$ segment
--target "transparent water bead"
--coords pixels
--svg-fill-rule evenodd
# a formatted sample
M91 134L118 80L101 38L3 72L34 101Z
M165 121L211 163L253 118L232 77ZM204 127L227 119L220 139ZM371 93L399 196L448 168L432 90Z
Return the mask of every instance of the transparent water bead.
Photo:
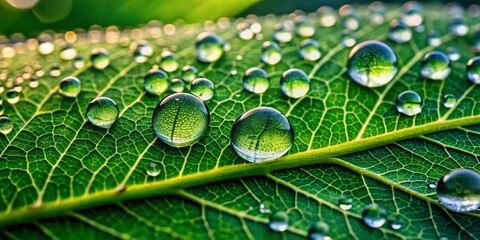
M291 30L285 25L284 24L280 24L275 27L276 28L274 33L273 34L273 38L276 42L281 43L287 43L291 41L293 37Z
M58 77L60 76L62 72L61 73L61 69L60 65L55 63L56 64L52 64L49 71L49 75L53 77Z
M320 25L324 27L330 27L334 25L337 21L337 16L336 12L332 7L326 6L321 6L317 11L319 18Z
M231 130L230 138L232 146L237 153L243 158L251 162L261 162L275 159L287 153L293 144L294 138L293 128L287 118L277 110L269 107L257 107L244 113L235 121Z
M289 69L283 73L280 82L280 89L282 93L286 96L290 98L299 98L305 96L308 92L310 88L310 79L306 73L299 69Z
M457 101L456 97L452 94L446 94L445 96L444 94L443 101L443 105L448 108L453 108L455 105Z
M11 90L8 90L6 94L7 102L11 104L14 104L18 102L20 98L19 92L18 91L14 89L9 89Z
M401 44L401 43L405 43L411 40L412 36L412 30L407 25L400 21L396 20L395 20L391 22L390 27L389 33L388 35L389 39L395 42Z
M343 27L346 29L354 31L358 29L360 25L360 23L358 17L354 14L348 14L342 18Z
M422 99L418 93L413 91L408 90L401 93L397 98L396 103L396 107L397 111L405 115L409 116L413 116L421 112L423 103Z
M356 38L354 32L349 30L345 30L343 31L342 32L341 38L340 40L343 46L348 47L353 47L356 43Z
M55 49L55 44L53 43L53 39L50 35L46 34L41 34L38 40L39 45L38 46L38 52L42 55L48 55L52 53Z
M315 40L311 39L306 39L301 42L301 43L299 47L298 53L301 58L308 61L315 61L321 58L321 52L319 43Z
M149 93L155 95L160 95L166 91L169 87L169 79L167 73L154 67L152 69L148 71L144 77L144 83L143 85L145 90Z
M453 19L449 26L449 32L454 36L465 36L468 32L469 28L467 24L463 18L457 18Z
M315 33L315 27L312 21L305 16L297 16L295 20L295 28L297 35L299 35L301 37L312 37Z
M154 162L149 162L151 163L148 163L146 170L147 175L153 177L155 177L159 175L160 173L160 168L159 164L158 164Z
M207 101L214 97L214 91L215 87L213 83L209 79L205 78L197 78L192 82L191 89L190 88L191 93L195 95L204 101Z
M386 210L382 207L377 204L373 203L374 204L367 205L363 210L362 215L362 219L365 224L366 225L371 228L379 228L383 226L386 222L387 216Z
M428 184L428 187L431 189L436 189L437 185L437 183L436 182L432 182Z
M83 56L79 55L77 55L73 60L72 62L74 67L74 68L79 69L84 68L85 66L85 60Z
M178 78L175 78L171 80L170 86L170 90L177 93L182 92L183 92L185 88L185 82Z
M74 59L77 55L77 51L73 45L69 44L66 44L62 49L60 53L60 56L62 60L70 60Z
M387 10L385 5L383 2L377 1L375 1L371 3L368 8L370 14L369 15L370 22L376 25L379 25L384 23L385 19L385 15Z
M458 49L454 47L448 47L447 50L447 55L450 61L458 61L460 59L461 55Z
M209 63L218 61L224 53L225 42L217 35L214 33L207 32L203 32L198 35L195 41L195 54L197 59L201 62Z
M191 82L195 80L197 76L198 72L197 68L196 68L193 66L187 65L182 68L182 79L187 82Z
M329 230L329 226L325 222L319 221L314 223L310 226L308 233L308 239L311 240L331 240L331 239L328 235Z
M424 17L424 13L423 8L419 3L412 1L406 2L403 6L404 11L401 18L402 22L406 23L409 27L414 27L419 26L423 23Z
M423 59L421 63L421 69L420 71L422 76L428 79L437 80L445 80L451 72L451 63L447 55L442 52L438 51L433 51L426 54Z
M262 69L257 67L254 67L247 70L243 78L243 88L248 91L253 93L260 94L265 92L268 90L270 83L270 79L267 73Z
M346 210L347 211L351 209L352 208L353 198L349 196L343 196L339 199L338 204L338 205L342 210Z
M277 211L271 215L269 221L269 225L270 229L277 232L281 232L285 231L288 227L289 225L288 220L288 215L286 212L282 211Z
M263 43L262 47L261 58L262 62L263 62L268 65L274 65L280 62L282 58L282 56L279 45L275 42L269 41L267 41Z
M176 56L172 53L169 51L164 51L161 53L160 60L160 68L167 72L173 72L177 70L179 66L178 60Z
M403 228L404 222L404 221L401 215L397 213L393 213L389 215L387 219L389 223L390 228L394 230L398 230L402 228Z
M480 58L479 56L471 58L467 63L466 70L467 79L472 83L475 84L480 84Z
M5 135L9 134L13 129L13 122L6 116L0 116L0 132Z
M144 40L137 40L139 41L132 42L129 47L129 51L131 56L133 57L135 61L139 63L143 63L147 61L149 57L153 56L153 49L150 44L150 43Z
M165 143L173 147L181 147L190 146L199 141L207 131L210 123L210 116L208 108L200 98L188 93L176 93L166 97L156 106L152 118L152 125L155 132L159 139Z
M468 169L458 169L451 172L440 179L437 185L437 196L442 204L449 209L456 212L474 211L480 207L480 175L475 171Z
M271 207L272 207L270 202L262 202L259 206L259 212L263 214L270 214L271 212Z
M102 48L96 48L91 51L90 59L93 67L94 68L100 70L102 70L106 68L110 63L109 55L108 51Z
M440 37L438 33L435 31L430 31L427 37L427 43L431 46L436 47L440 46L442 42Z
M66 97L70 97L72 98L77 97L81 90L81 83L79 79L75 77L71 76L70 76L61 80L58 91L62 96Z
M386 44L376 40L370 40L357 44L350 53L347 64L347 68L350 78L362 86L371 87L379 87L385 85L391 81L398 72L398 61L395 52Z
M119 109L116 103L111 99L107 97L98 97L91 101L87 108L87 117L90 123L97 127L104 128L110 128L117 119L119 115Z

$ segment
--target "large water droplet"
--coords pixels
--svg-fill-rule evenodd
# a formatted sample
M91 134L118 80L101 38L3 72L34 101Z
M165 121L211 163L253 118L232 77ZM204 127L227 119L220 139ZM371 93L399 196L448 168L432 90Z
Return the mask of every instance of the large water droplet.
M195 80L198 73L198 69L193 66L191 66L187 65L182 68L182 79L187 82L191 82Z
M393 213L388 216L388 221L391 229L396 230L398 230L402 228L404 224L404 221L401 215L397 213Z
M438 51L433 51L426 54L423 59L421 63L421 73L423 77L434 80L445 80L451 72L451 63L447 55L442 52Z
M288 120L284 115L277 110L269 107L259 107L250 110L244 113L235 121L231 130L230 138L232 146L237 153L243 158L251 162L261 162L275 159L287 153L293 144L294 136L293 129Z
M367 205L364 209L362 213L362 217L363 221L368 227L373 228L379 228L385 224L387 216L386 211L385 209L377 204L373 203L374 204Z
M130 54L134 59L135 61L139 63L143 63L147 61L149 57L151 57L153 53L153 49L149 43L147 41L143 40L139 40L132 43L131 43L129 48Z
M280 62L282 58L282 56L279 45L276 42L268 41L262 45L261 60L266 64L270 65L274 65Z
M321 53L319 44L316 40L310 39L306 39L301 42L298 52L301 58L308 61L314 61L318 60L321 56Z
M315 28L313 22L305 16L298 16L295 20L295 26L296 32L299 36L304 37L312 37L315 33Z
M107 97L98 97L91 101L87 108L87 117L90 123L91 123L95 126L103 128L108 128L112 126L112 125L117 119L119 115L119 109L116 103L111 99Z
M273 34L273 38L276 42L281 43L286 43L291 41L293 37L291 31L286 25L282 24L279 25L275 27L277 28Z
M468 32L469 28L464 19L460 18L457 18L453 19L449 26L449 32L454 36L465 36Z
M288 97L293 98L299 98L305 96L308 92L310 88L310 80L306 73L299 69L289 69L283 73L280 82L280 88L283 94Z
M13 129L13 122L6 116L0 116L0 132L5 135L10 133Z
M195 95L204 101L207 101L214 97L214 91L215 87L213 83L209 79L205 78L196 78L192 83L190 92Z
M331 7L327 6L323 6L318 9L317 12L319 16L319 21L321 26L325 27L329 27L334 26L337 20L337 16L335 10Z
M185 88L185 84L182 80L178 78L175 78L171 80L170 86L170 90L177 93L182 92L183 92Z
M90 59L92 63L93 68L100 70L105 69L110 63L109 55L108 51L102 48L96 48L92 50L91 54Z
M153 128L157 136L165 143L174 147L183 147L192 145L201 139L208 129L210 121L210 117L208 109L204 102L194 95L187 93L175 93L163 99L156 107L153 114L152 121Z
M338 204L338 206L343 210L350 210L352 208L353 198L349 196L343 196L339 199Z
M269 221L269 225L270 229L277 232L281 232L285 231L288 227L289 223L288 222L288 215L286 212L282 211L277 211L271 215Z
M167 72L172 72L178 69L179 65L177 57L172 53L169 51L163 51L161 54L160 59L161 57L160 68Z
M143 83L144 88L148 93L156 95L160 95L168 89L169 85L169 80L168 76L165 72L154 67L144 76L144 85Z
M62 60L70 60L74 59L77 55L77 50L70 44L68 44L64 46L60 53L60 56Z
M58 91L59 91L59 93L65 97L70 97L74 98L75 97L80 93L81 89L81 83L79 79L75 77L71 76L64 78L60 83Z
M203 32L197 36L195 46L195 52L197 60L208 63L218 61L222 56L224 52L224 47L225 43L217 34L207 32Z
M243 78L243 85L244 89L250 92L254 93L259 94L263 93L268 90L270 84L270 80L268 75L263 69L256 67L254 67L247 70Z
M389 83L398 72L398 63L396 53L387 45L379 41L373 40L360 43L354 47L350 53L347 65L348 73L351 79L363 86L370 87L379 87Z
M458 61L460 59L461 55L458 49L454 47L448 47L447 50L447 54L450 61Z
M456 97L452 94L446 94L443 98L443 105L448 108L453 108L455 105L457 101Z
M9 89L11 90L8 90L6 94L7 100L8 103L13 104L17 103L19 101L20 97L20 96L18 91L14 89Z
M418 93L413 91L403 91L397 98L396 103L396 107L397 111L408 116L413 116L421 112L422 108L422 99Z
M476 57L474 57L467 62L466 72L467 76L467 78L471 83L476 84L480 84L480 57L478 56Z
M146 170L147 175L153 177L155 177L159 175L160 173L160 168L159 164L158 164L154 162L149 162L151 163L148 163Z
M437 185L437 196L442 204L447 208L453 211L460 212L472 211L478 209L480 206L480 174L474 171L467 169L458 169L451 172L440 179Z
M325 222L319 221L312 224L308 232L308 236L309 240L330 240L332 239L328 236L329 226Z
M404 43L410 41L412 37L412 32L411 30L407 25L400 21L396 20L395 20L391 22L390 26L389 35L389 39L397 43Z

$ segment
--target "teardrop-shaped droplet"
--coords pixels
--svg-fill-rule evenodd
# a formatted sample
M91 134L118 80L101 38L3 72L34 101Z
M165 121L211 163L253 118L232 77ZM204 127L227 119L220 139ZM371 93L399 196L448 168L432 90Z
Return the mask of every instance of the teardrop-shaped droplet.
M266 64L270 65L274 65L280 62L282 58L282 56L279 45L276 42L268 41L262 45L261 60Z
M403 91L397 98L396 103L396 107L397 111L405 115L409 116L413 116L421 112L422 108L422 103L423 105L422 99L418 93L413 91Z
M390 82L398 72L398 61L395 52L386 44L376 40L371 40L360 43L354 47L350 53L347 64L347 68L350 78L362 86L371 87L380 87Z
M434 80L445 80L451 72L451 63L447 55L442 52L438 51L433 51L426 54L423 59L421 63L421 73L423 77Z
M466 72L467 78L471 83L476 84L480 84L480 57L478 56L476 57L474 57L467 62Z
M147 41L143 40L139 40L134 42L133 41L130 45L129 50L131 56L133 57L135 61L139 63L143 63L147 61L149 57L151 57L153 53L153 49L149 43Z
M181 147L190 146L199 141L207 131L210 123L210 117L208 109L204 102L194 95L187 93L175 93L164 98L156 107L153 114L152 121L153 129L160 140L169 145L175 147Z
M79 79L75 77L71 76L65 78L60 82L59 89L58 88L59 93L65 97L73 97L71 98L77 97L81 90L81 83Z
M353 198L349 196L342 196L338 201L338 206L343 210L347 210L347 211L351 209L352 208Z
M5 135L10 133L13 129L13 122L6 116L0 116L0 132Z
M235 121L231 130L230 138L232 146L237 153L243 158L251 162L261 162L275 159L287 153L293 144L294 138L293 128L287 118L277 110L269 107L259 107L250 110L244 113Z
M111 99L107 97L98 97L91 101L87 108L87 117L90 123L97 127L104 128L108 128L112 126L118 118L119 114L119 109L116 103Z
M310 88L310 79L305 72L299 69L289 69L283 73L280 82L280 89L284 95L290 98L299 98L305 96L308 92Z
M396 20L395 20L391 22L390 26L389 35L389 39L397 43L402 44L400 43L405 43L411 40L412 36L412 32L411 30L407 25L400 21Z
M14 89L9 89L11 90L8 90L6 94L7 102L11 104L14 104L18 102L20 98L19 92L18 91Z
M110 63L109 55L108 51L102 48L94 48L91 53L90 58L93 68L100 70L102 70L106 68Z
M387 214L385 209L377 204L373 203L374 204L367 205L364 209L362 213L362 217L363 221L368 227L373 228L378 228L382 227L385 223L387 218Z
M335 11L332 7L326 6L321 6L317 11L319 18L320 25L324 27L329 27L334 26L337 20L337 16Z
M458 49L454 47L448 47L447 50L447 54L450 61L458 61L460 59L461 55Z
M182 92L183 92L185 88L185 82L178 78L175 78L171 80L170 86L170 90L177 93Z
M150 70L147 73L144 77L144 85L143 83L144 88L148 93L156 95L160 95L167 90L168 90L169 86L169 80L168 76L165 72L154 67Z
M397 213L393 213L389 215L387 219L389 223L390 228L394 230L398 230L402 228L404 224L404 221L401 215Z
M213 83L209 79L205 78L196 78L192 83L191 87L190 92L198 97L204 101L207 101L213 98L215 91L215 87Z
M269 225L270 229L277 232L281 232L285 231L288 227L289 225L288 220L288 215L286 212L282 211L277 211L271 215L269 221Z
M196 79L198 72L197 68L193 67L195 66L191 66L187 65L189 66L184 66L182 69L182 79L187 82L192 82Z
M208 63L217 61L221 58L224 53L224 49L225 43L219 36L214 33L207 32L203 32L197 36L195 46L195 52L197 60Z
M320 221L313 223L310 227L310 228L308 232L308 239L311 240L330 240L332 239L328 236L329 228L328 224L322 221Z
M273 34L273 38L276 42L281 43L287 43L291 41L293 37L292 34L291 30L286 26L283 24L276 26L275 32Z
M315 28L313 22L305 16L298 16L295 20L295 27L297 35L298 35L301 37L312 37L315 33Z
M456 104L457 100L455 96L452 94L446 94L443 98L443 105L448 108L453 108Z
M454 36L465 36L468 32L469 28L467 24L463 18L457 18L453 19L449 26L449 32Z
M62 60L70 60L74 59L77 55L77 51L73 45L69 44L68 44L64 46L60 53L60 56Z
M315 61L319 59L320 59L321 55L320 47L319 43L315 40L311 39L305 39L300 44L298 52L300 57L305 60L310 61Z
M447 208L453 211L460 212L472 211L478 209L480 206L480 174L469 169L458 169L451 172L440 179L437 185L437 196L442 204Z
M151 163L148 163L146 170L147 175L153 177L155 177L159 175L160 173L160 168L159 164L158 164L154 162L149 162Z
M268 75L263 69L256 67L254 67L247 70L243 78L243 85L244 89L250 92L254 93L259 94L263 93L268 90L270 84L270 80Z

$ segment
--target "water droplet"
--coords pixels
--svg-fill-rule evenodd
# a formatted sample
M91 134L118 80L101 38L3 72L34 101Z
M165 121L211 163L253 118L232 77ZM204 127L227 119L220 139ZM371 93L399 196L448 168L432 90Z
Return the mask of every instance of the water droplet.
M293 37L291 32L289 28L286 25L282 24L275 27L277 28L273 34L273 38L276 42L281 43L286 43L291 41Z
M100 70L102 70L106 68L110 63L109 55L108 51L102 48L96 48L92 50L91 54L90 59L92 63L93 68Z
M347 47L351 47L355 45L356 43L356 38L354 32L349 30L344 30L343 32L342 30L341 42L343 46Z
M119 109L116 103L111 99L107 97L98 97L91 101L87 108L87 117L90 123L98 127L104 128L108 128L112 126L112 125L117 119L119 115Z
M236 68L235 67L231 67L233 68L230 70L230 75L236 75L238 72Z
M263 93L268 90L270 84L270 80L268 75L263 69L256 67L254 67L247 70L243 78L243 85L244 89L250 92L254 93L259 94Z
M343 196L339 199L338 203L339 207L343 210L347 210L347 211L351 209L352 208L353 198L349 196Z
M5 135L10 133L13 129L13 122L6 116L0 116L0 132Z
M208 63L218 61L222 56L225 50L224 49L225 43L217 34L207 32L203 32L197 36L195 46L195 52L197 60Z
M455 96L452 94L446 94L443 98L443 103L445 107L449 108L453 108L455 105L457 101Z
M161 57L160 68L161 68L165 71L168 72L172 72L178 69L179 65L177 57L172 53L169 51L163 51L161 54L160 59Z
M53 77L57 77L61 75L61 69L59 64L52 64L50 68L49 74Z
M437 183L436 182L432 182L428 184L428 187L431 189L435 189L437 187Z
M262 202L259 206L259 212L263 214L270 214L271 212L271 207L272 207L270 202Z
M397 213L393 213L388 216L388 221L391 229L396 230L398 230L402 228L404 224L404 221L401 215Z
M376 2L372 2L369 6L368 9L370 13L369 18L372 23L376 25L384 24L386 11L387 10L385 5L384 3L379 1L374 1Z
M75 97L80 93L81 89L81 83L79 79L75 77L71 76L64 78L60 83L58 91L59 91L59 93L65 97L70 97L74 98Z
M398 63L396 54L389 46L382 42L374 40L370 40L358 44L351 50L347 64L348 73L351 79L363 86L370 87L379 87L385 85L391 81L398 71Z
M198 69L193 66L184 66L182 69L182 79L187 82L192 82L196 77L198 73Z
M280 89L285 96L292 98L299 98L305 96L308 92L310 88L310 80L306 73L299 69L289 69L283 73L280 82Z
M244 113L235 121L231 130L230 138L232 146L237 153L243 158L251 162L261 162L275 159L287 153L293 144L294 138L293 129L288 120L284 115L277 110L269 107L257 107Z
M331 7L327 6L323 6L318 9L317 12L319 15L319 17L320 25L324 27L329 27L334 26L337 20L337 16L335 10Z
M70 60L74 59L77 55L77 50L70 44L68 44L64 46L60 53L60 56L62 60Z
M398 97L396 101L396 107L397 111L408 116L413 116L421 112L422 108L422 99L418 93L413 91L408 90L401 93Z
M440 46L442 42L439 35L436 31L430 31L427 37L427 43L431 46L436 47Z
M403 43L410 41L412 37L412 32L410 28L407 25L400 21L396 20L395 20L391 22L390 26L389 35L389 39L395 42L400 44Z
M185 84L182 80L178 78L175 78L171 80L170 86L170 90L177 93L182 92L183 92L185 88Z
M135 61L139 63L143 63L147 61L149 57L151 57L153 53L153 49L149 43L147 41L143 40L137 40L139 41L132 42L129 47L130 54L134 59Z
M368 227L373 228L379 228L383 226L385 224L387 216L386 211L385 209L377 204L373 203L374 204L367 205L364 209L362 213L362 217L363 221Z
M404 13L402 14L401 21L408 25L407 26L411 27L415 27L420 25L423 23L424 17L423 9L421 5L415 2L410 1L405 4L404 5Z
M51 40L52 40L50 35L47 40L47 38L43 39L41 38L42 36L39 39L39 41L38 50L41 55L48 55L52 53L55 49L55 45L54 44ZM48 35L43 35L43 36L47 36Z
M460 59L461 55L458 49L454 47L448 47L447 50L447 54L450 61L458 61Z
M464 19L460 18L457 18L453 19L449 26L449 32L454 36L465 36L468 32L469 28Z
M472 40L472 51L473 53L478 54L480 53L480 30L476 30L474 34Z
M321 53L319 44L316 40L310 39L306 39L301 42L298 52L301 58L308 61L314 61L318 60L321 56Z
M358 29L360 25L360 23L358 17L354 14L348 14L342 18L343 27L346 29L351 30L353 31Z
M451 63L447 55L442 52L438 51L433 51L426 54L423 59L421 63L421 73L423 77L434 80L445 80L451 72Z
M213 83L209 79L205 78L197 78L192 82L191 89L190 88L191 93L195 95L204 101L207 101L211 99L214 95L214 91L215 87Z
M79 55L77 55L73 60L73 64L74 68L79 69L83 68L85 65L85 60L83 56Z
M286 212L282 211L277 211L271 215L269 221L269 225L270 229L277 232L281 232L285 231L288 227L289 223L288 222L288 215Z
M19 92L14 89L9 89L11 90L8 90L6 94L7 100L8 103L13 104L17 103L19 100L20 99Z
M168 76L165 72L154 67L150 70L147 73L144 77L144 83L143 85L145 90L149 93L155 95L160 95L168 89L169 85L169 80Z
M192 145L201 139L208 129L210 121L210 117L208 109L204 102L194 95L187 93L175 93L164 98L156 107L153 114L152 121L153 129L160 140L169 145L175 147L183 147Z
M319 221L312 224L308 232L308 239L311 240L330 240L332 239L328 236L329 226L325 222Z
M472 211L478 209L480 206L480 174L469 169L458 169L451 172L440 179L437 185L437 196L442 204L447 208L453 211L460 212Z
M3 104L0 103L0 116L2 116L4 114L5 108L4 109Z
M274 65L280 62L282 58L282 56L279 45L275 42L269 41L265 41L262 46L261 59L264 63L270 65Z
M313 22L305 16L297 16L295 20L295 27L297 35L298 35L301 37L312 37L315 33L315 28Z
M238 31L238 35L241 39L245 40L249 40L253 38L255 35L256 34L260 33L262 28L260 24L257 22L250 20L246 20L248 21L243 21L238 24L237 27Z
M480 57L478 56L470 59L467 63L466 71L467 77L467 78L471 83L476 84L480 84Z
M32 77L29 82L28 84L30 88L37 88L39 86L39 82L37 77L36 76L32 76Z
M153 177L155 177L159 175L160 173L160 168L159 164L158 164L154 162L149 162L151 163L148 163L146 170L147 175Z

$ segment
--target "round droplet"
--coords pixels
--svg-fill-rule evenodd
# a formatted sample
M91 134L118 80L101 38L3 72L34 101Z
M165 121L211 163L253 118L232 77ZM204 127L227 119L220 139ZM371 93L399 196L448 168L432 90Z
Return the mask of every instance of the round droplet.
M350 78L362 86L371 87L379 87L385 85L391 81L398 72L398 63L396 54L387 44L374 40L370 40L358 44L351 50L347 64L347 68Z
M134 59L135 61L139 63L143 63L147 61L149 57L151 57L153 53L153 49L149 43L147 41L143 40L139 40L131 43L129 48L130 54Z
M440 37L438 33L434 31L432 31L428 34L427 39L427 43L431 46L436 47L440 46L442 42Z
M288 222L288 215L286 212L282 211L277 211L271 215L269 221L269 225L270 229L277 232L281 232L285 231L288 227L289 223Z
M443 98L443 105L448 108L453 108L455 105L457 101L455 96L452 94L446 94Z
M310 39L306 39L301 42L298 52L299 56L303 59L309 61L314 61L318 60L321 56L321 53L319 44L316 40Z
M222 56L224 52L224 47L225 43L217 34L207 32L203 32L197 36L195 46L195 52L197 60L208 63L218 61Z
M197 76L198 72L197 68L196 68L193 66L184 66L182 69L182 79L187 82L191 82L195 80Z
M453 19L449 26L449 32L454 36L465 36L468 32L469 28L464 19L460 18L457 18Z
M312 224L308 232L308 239L311 240L330 240L332 239L328 236L329 226L325 222L319 221Z
M466 72L467 78L471 83L476 84L480 84L480 57L478 56L476 57L474 57L467 62Z
M431 189L435 189L437 187L437 183L435 182L430 182L428 185L429 188Z
M412 36L412 32L410 28L405 24L403 22L396 20L395 20L391 22L389 32L389 39L397 43L402 44L400 43L405 43L411 40Z
M59 93L65 97L75 97L80 93L81 89L81 83L79 79L75 77L71 76L64 78L60 83L58 91L59 91Z
M311 20L304 16L298 16L295 20L295 27L297 35L298 35L301 37L312 37L315 33L315 28L313 23Z
M308 92L310 88L310 78L306 74L306 73L299 69L289 69L283 73L280 82L280 88L283 94L288 97L293 98L299 98L305 96Z
M398 97L396 101L396 107L397 111L405 115L409 116L413 116L421 112L422 108L422 99L418 93L413 91L403 91Z
M168 90L169 84L169 80L168 76L165 72L154 67L144 76L144 88L148 93L156 95L160 95L167 90Z
M291 41L293 37L291 32L289 28L286 25L282 24L277 26L276 27L275 31L273 34L273 38L276 42L281 43L286 43Z
M250 92L254 93L259 94L263 93L268 90L270 84L270 80L268 75L263 69L256 67L254 67L247 70L243 78L243 85L244 89Z
M394 230L398 230L402 228L404 224L404 221L401 215L397 213L393 213L389 215L387 219L388 219L389 224L390 228Z
M106 68L110 63L109 55L108 51L102 48L96 48L92 50L91 54L90 59L92 63L93 68L100 70L102 70Z
M338 204L338 206L343 210L347 210L347 211L351 209L352 208L353 198L349 196L343 196L339 199Z
M80 69L84 67L85 65L85 60L83 56L79 55L77 55L73 60L73 65L76 69Z
M36 76L32 76L32 77L28 84L30 88L37 88L39 86L39 82L37 77Z
M272 207L270 202L262 202L259 206L259 212L263 214L270 214L271 212L271 207Z
M458 169L451 172L440 179L437 185L437 196L442 204L447 208L453 211L458 212L474 211L480 207L480 174L469 169Z
M421 25L423 22L424 17L423 16L423 10L419 8L412 8L407 10L403 13L403 14L401 18L402 22L403 22L408 25L407 26L411 27L415 27Z
M74 59L77 55L77 50L70 44L68 44L64 46L60 53L60 56L62 60L70 60Z
M349 30L346 30L342 31L341 39L340 39L343 46L347 47L351 47L355 45L356 43L356 38L354 32Z
M8 117L4 116L0 116L0 132L5 135L10 133L13 129L13 123Z
M9 89L11 90L8 90L6 94L7 100L8 103L13 104L17 103L19 101L20 97L20 96L18 91L14 89Z
M279 45L276 43L271 41L267 41L262 45L261 60L266 64L270 65L274 65L280 62L282 58L282 56Z
M335 10L331 7L327 6L323 6L318 9L317 12L319 16L319 19L321 26L325 27L329 27L334 26L337 20L337 16Z
M243 158L251 162L261 162L275 159L287 153L293 144L294 138L293 128L291 126L287 118L277 110L269 107L257 107L244 113L235 121L231 130L230 138L232 146L237 153Z
M458 61L460 59L461 55L458 49L454 47L448 47L447 50L447 54L450 61Z
M210 121L210 117L208 109L204 102L194 95L187 93L175 93L164 98L156 107L153 114L152 121L153 129L160 140L169 145L175 147L181 147L190 146L199 141L208 129Z
M109 128L117 119L119 115L119 109L116 103L111 99L107 97L99 97L91 101L87 108L87 117L90 123L98 127L105 128Z
M421 72L422 76L428 79L437 80L445 80L451 72L451 63L447 55L442 52L438 51L433 51L426 54L423 59L421 63Z
M346 29L351 30L353 31L358 29L360 25L360 23L358 17L354 14L349 14L345 16L344 16L342 20L343 26Z
M49 74L51 75L49 76L55 77L59 77L61 74L61 68L59 64L52 64L50 68Z
M147 165L146 172L148 176L155 177L159 175L160 173L160 168L159 164L158 164L154 162L151 162Z
M373 203L374 204L367 205L364 209L362 213L362 219L365 224L366 225L371 228L379 228L383 226L385 224L387 216L386 211L385 209L377 204Z
M192 82L191 89L190 88L191 93L195 95L204 101L207 101L214 97L214 91L215 87L213 83L209 79L205 78L197 78Z
M54 44L51 40L52 39L41 39L42 35L39 39L38 52L42 55L48 55L52 53L55 49L55 45ZM52 36L48 37L51 38L51 37Z
M167 72L172 72L178 69L179 65L177 57L172 53L169 51L164 51L161 53L161 57L160 68Z
M385 15L387 10L385 5L384 3L379 1L374 1L376 2L372 2L369 6L368 9L370 13L369 18L372 23L376 25L379 25L384 23L385 19Z
M185 84L182 80L178 78L175 78L171 80L170 86L170 90L177 93L182 92L183 92L185 88Z

